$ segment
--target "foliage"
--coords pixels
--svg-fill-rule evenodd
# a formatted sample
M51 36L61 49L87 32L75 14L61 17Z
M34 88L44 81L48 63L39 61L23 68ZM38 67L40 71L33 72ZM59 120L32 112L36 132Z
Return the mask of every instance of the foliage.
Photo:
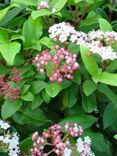
M2 1L0 4L0 75L4 75L4 79L0 77L0 114L2 119L7 120L15 127L20 136L20 142L21 152L25 152L28 156L28 150L32 145L31 134L36 131L42 132L46 128L55 123L59 123L64 126L65 122L77 122L82 126L86 134L92 138L92 148L96 156L100 155L103 156L111 156L117 153L116 147L117 147L116 135L117 125L117 80L117 59L104 61L96 55L86 56L90 49L85 45L80 46L74 43L68 42L69 44L61 43L50 38L48 30L53 25L64 21L69 23L74 26L75 30L79 32L81 31L87 34L89 32L94 29L95 30L99 29L103 32L108 32L117 31L117 23L116 19L117 13L117 1L95 0L46 0L49 4L49 8L38 9L41 0L12 0L10 1ZM52 50L56 45L69 51L73 54L78 55L77 61L81 67L73 72L73 79L62 78L64 79L61 83L53 82L48 78L55 67L51 62L45 69L46 75L39 71L37 69L33 61L37 55L48 49L52 58L56 55L56 50ZM14 96L13 89L18 89L18 99L10 99L7 95ZM11 87L7 89L7 93L3 95L3 90L1 90L4 84ZM116 52L117 50L117 42L110 44ZM12 73L13 69L20 71L19 75ZM61 67L66 63L63 60ZM15 79L20 77L22 80Z

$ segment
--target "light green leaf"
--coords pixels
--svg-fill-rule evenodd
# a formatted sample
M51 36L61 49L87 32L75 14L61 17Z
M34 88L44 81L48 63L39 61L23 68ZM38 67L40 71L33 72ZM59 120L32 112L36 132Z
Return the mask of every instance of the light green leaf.
M89 56L86 54L90 51L89 50L87 47L81 46L80 49L81 55L85 66L88 71L91 75L95 75L99 73L100 71L101 70L97 67L99 66L97 65L93 55Z
M25 22L23 26L22 33L25 39L25 40L24 44L25 48L29 48L36 44L36 41L39 40L40 36L41 38L42 32L42 23L41 18L40 20L39 18L35 20L29 19Z
M26 94L20 96L22 100L27 101L33 101L34 99L34 97L32 93L31 92L27 92Z
M61 0L57 0L54 6L52 7L55 9L58 11L59 11L64 7L68 0L63 0L65 1Z
M106 84L114 86L117 86L117 74L114 73L113 75L113 73L103 72L101 74L97 75L95 75L92 77L93 79L96 83L100 82Z
M86 80L85 82L84 80L83 86L83 90L86 96L88 96L94 92L97 88L97 86L94 82L90 80Z
M47 94L51 97L55 97L62 89L62 88L59 84L55 83L51 83L51 84L46 85L45 90Z
M40 0L11 0L11 2L13 2L23 5L28 5L31 6L29 5L33 6L37 6L39 1L42 1Z
M38 43L44 45L45 45L49 48L53 48L52 47L54 44L52 40L48 37L44 37L40 39Z
M5 119L9 118L10 117L18 110L19 110L22 105L22 101L20 100L16 100L12 102L8 100L6 100L3 105L2 108L2 118Z
M9 41L8 34L6 31L0 28L0 43L4 43Z
M8 65L13 65L14 64L14 60L17 53L19 53L21 45L17 42L7 43L8 42L1 44L0 47L0 51L4 59L7 61Z
M38 18L38 17L47 16L51 15L52 13L52 12L46 9L42 9L40 10L32 11L31 15L34 20Z
M103 32L109 31L113 31L111 24L106 20L102 18L100 18L99 21L99 23L101 31L105 31Z

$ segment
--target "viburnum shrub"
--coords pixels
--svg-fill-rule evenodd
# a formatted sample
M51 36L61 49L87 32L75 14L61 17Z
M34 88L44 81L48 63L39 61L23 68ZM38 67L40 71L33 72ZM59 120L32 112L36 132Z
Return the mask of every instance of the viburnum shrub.
M60 48L60 47L56 45L51 51L47 50L43 51L42 52L41 54L37 54L34 60L33 61L36 65L37 66L37 70L43 74L48 76L50 80L51 81L55 81L59 83L62 82L63 78L69 79L72 80L73 78L72 74L73 74L75 70L77 70L80 66L77 62L77 55L72 53L67 50L63 49L65 48ZM50 73L46 73L48 72L47 69L49 65L51 65L50 68L52 68Z
M70 124L68 121L63 128L58 124L53 125L43 132L42 133L40 137L38 134L38 132L35 132L32 137L33 143L33 148L30 149L31 155L34 156L47 156L51 155L55 153L58 156L73 156L77 155L84 156L94 156L94 153L92 153L91 148L91 140L89 136L84 137L84 141L81 137L82 133L83 135L83 130L81 126L76 123ZM73 147L70 142L71 138L76 138L77 143L76 144L75 142ZM76 154L74 154L74 151L77 151Z
M117 61L117 2L114 0L105 1L107 0L1 0L0 3L0 119L1 126L0 133L0 156L7 156L10 152L12 156L50 155L67 156L89 155L104 156L115 156L117 152L116 132L117 128ZM13 149L10 144L19 146ZM7 129L1 128L6 124ZM31 137L34 132L33 141ZM21 138L18 138L18 133ZM11 138L17 138L16 140Z

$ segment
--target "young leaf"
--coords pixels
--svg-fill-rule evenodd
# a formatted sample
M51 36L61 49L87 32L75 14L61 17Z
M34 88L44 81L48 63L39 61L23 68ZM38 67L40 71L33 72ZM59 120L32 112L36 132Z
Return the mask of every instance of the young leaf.
M100 18L99 21L99 23L101 31L105 31L103 32L109 31L113 31L111 24L106 20L102 18Z
M47 94L51 97L55 97L62 89L62 88L59 84L55 83L51 83L51 84L46 85L45 90Z
M31 92L27 92L26 94L20 96L22 100L27 101L33 101L34 99L34 97L32 93Z
M113 75L113 73L103 72L102 73L98 75L94 75L92 78L95 82L96 83L100 82L106 84L114 86L117 86L117 74L114 73Z
M61 0L57 0L54 6L52 7L55 9L58 11L59 11L64 7L68 0L63 0L65 1Z
M52 12L46 9L42 9L40 10L32 11L31 15L33 20L37 19L38 17L47 16L51 15L52 13Z
M85 66L88 71L92 76L98 74L100 71L97 64L96 63L95 58L94 60L94 56L89 56L86 54L90 51L89 50L87 47L81 46L80 49L81 55Z
M2 118L5 119L6 119L12 116L15 112L19 110L22 105L22 101L20 100L16 100L12 102L8 100L6 100L3 105L2 108Z
M8 65L13 65L14 64L14 60L17 53L19 53L21 45L17 42L7 43L8 42L1 44L0 47L0 51L4 59L7 61Z
M36 41L39 40L40 36L41 38L42 32L42 23L41 19L37 18L39 19L33 20L31 18L29 19L25 22L23 26L22 33L25 39L25 40L24 44L25 48L29 48L33 46L34 44L35 46Z

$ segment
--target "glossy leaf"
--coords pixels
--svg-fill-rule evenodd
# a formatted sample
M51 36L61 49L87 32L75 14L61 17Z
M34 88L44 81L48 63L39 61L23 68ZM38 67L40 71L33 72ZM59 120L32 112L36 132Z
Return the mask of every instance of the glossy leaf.
M6 100L2 107L2 118L5 119L6 119L12 116L15 112L19 110L22 105L22 101L20 100L16 100L12 102L8 100Z
M59 84L55 83L51 83L51 84L46 85L45 90L47 94L51 97L53 97L57 96L57 95L62 89L62 88Z

